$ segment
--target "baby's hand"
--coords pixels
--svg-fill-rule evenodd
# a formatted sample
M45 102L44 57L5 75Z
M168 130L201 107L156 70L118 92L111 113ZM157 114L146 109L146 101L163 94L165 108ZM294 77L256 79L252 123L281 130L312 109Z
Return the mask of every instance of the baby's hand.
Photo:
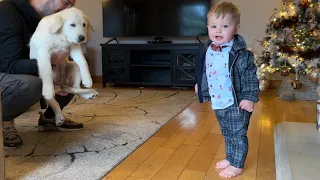
M244 110L249 111L247 112L252 112L254 108L254 102L247 100L242 100L240 103L239 107Z
M198 92L198 88L197 84L195 84L194 89L197 94Z

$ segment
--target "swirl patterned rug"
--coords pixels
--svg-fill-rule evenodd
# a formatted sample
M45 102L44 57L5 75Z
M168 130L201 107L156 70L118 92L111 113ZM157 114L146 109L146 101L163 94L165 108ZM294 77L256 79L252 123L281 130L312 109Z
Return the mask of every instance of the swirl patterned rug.
M87 101L75 97L68 107L64 109L65 115L79 122L83 122L85 127L83 130L74 132L55 132L46 133L37 131L37 122L39 115L40 109L39 105L34 106L27 112L18 117L15 122L19 133L24 141L24 145L22 148L13 150L6 150L6 179L68 180L97 180L102 178L123 160L146 141L159 129L196 99L194 92L182 90L151 90L143 89L135 90L110 88L106 89L97 89L101 93L98 99Z

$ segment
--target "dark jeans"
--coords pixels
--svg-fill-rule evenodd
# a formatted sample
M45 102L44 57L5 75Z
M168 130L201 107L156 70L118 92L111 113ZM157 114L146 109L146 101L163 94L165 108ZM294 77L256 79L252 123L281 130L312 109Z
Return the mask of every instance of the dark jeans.
M0 85L2 105L2 111L3 121L10 121L14 119L23 113L27 111L30 107L39 102L42 96L42 80L36 76L11 74L0 73ZM72 99L74 95L70 94L67 96L62 96L56 95L56 98L61 108L67 105ZM49 107L44 114L47 115L46 118L52 118L48 116L54 117L53 110Z

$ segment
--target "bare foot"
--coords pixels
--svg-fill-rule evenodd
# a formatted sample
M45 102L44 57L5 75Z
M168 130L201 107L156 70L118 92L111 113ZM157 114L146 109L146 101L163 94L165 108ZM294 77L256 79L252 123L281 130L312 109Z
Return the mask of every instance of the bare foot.
M230 165L230 162L225 159L221 161L219 161L216 165L216 169L224 169Z
M226 178L232 178L240 175L243 171L243 169L237 168L230 165L231 166L229 166L219 173L220 176Z

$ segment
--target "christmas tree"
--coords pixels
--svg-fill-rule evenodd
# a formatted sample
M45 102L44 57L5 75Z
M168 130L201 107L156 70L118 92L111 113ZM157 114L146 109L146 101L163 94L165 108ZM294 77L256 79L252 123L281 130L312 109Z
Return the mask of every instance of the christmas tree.
M267 73L281 72L281 75L287 76L291 73L303 74L311 74L311 76L317 76L312 81L319 82L320 66L320 4L319 0L284 0L281 6L275 8L276 12L271 17L267 25L266 36L259 42L263 49L260 55L256 58L256 63L258 67L258 77L264 77Z

